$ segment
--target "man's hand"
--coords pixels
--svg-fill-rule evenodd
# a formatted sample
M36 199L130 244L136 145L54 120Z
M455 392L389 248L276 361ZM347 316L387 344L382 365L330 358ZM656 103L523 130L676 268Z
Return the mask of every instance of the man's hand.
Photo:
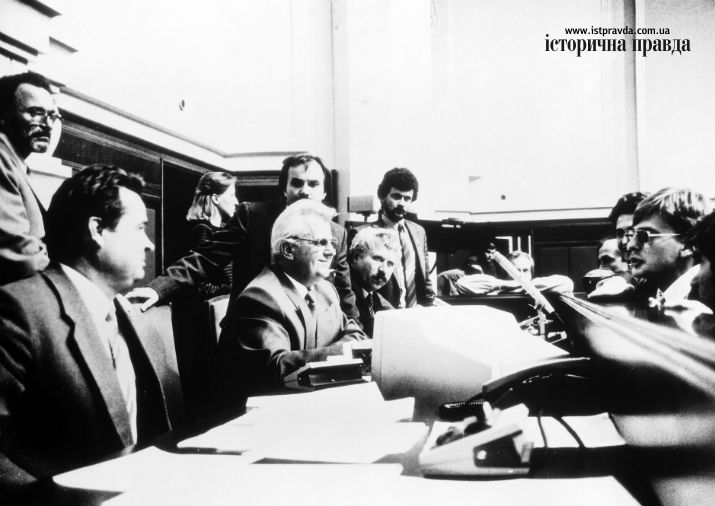
M132 290L125 295L126 298L132 302L137 303L141 303L140 309L143 313L155 305L159 299L157 292L151 288L147 287L140 287Z

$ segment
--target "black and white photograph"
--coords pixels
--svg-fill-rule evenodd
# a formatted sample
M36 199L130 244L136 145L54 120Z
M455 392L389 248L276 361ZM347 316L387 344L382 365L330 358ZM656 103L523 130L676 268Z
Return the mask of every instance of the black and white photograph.
M139 505L712 505L715 494L715 0L52 0L0 0L0 505Z

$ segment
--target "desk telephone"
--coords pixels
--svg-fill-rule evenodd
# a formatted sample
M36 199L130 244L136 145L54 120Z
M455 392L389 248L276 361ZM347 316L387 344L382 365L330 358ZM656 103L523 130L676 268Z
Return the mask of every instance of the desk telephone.
M439 417L446 420L460 420L481 411L485 400L495 407L504 408L523 403L532 415L540 414L550 416L597 414L607 410L604 399L591 374L591 360L586 357L569 357L541 362L496 379L484 384L480 393L467 400L442 404L439 409Z

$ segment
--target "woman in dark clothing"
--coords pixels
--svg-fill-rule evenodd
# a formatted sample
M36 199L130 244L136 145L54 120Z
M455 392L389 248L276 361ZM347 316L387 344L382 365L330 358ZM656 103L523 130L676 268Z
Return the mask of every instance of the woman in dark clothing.
M192 226L190 233L190 248L192 249L211 237L213 233L223 227L234 213L238 203L236 196L235 177L225 172L211 172L203 175L200 179L195 190L193 202L187 213L186 219ZM228 263L219 277L200 284L197 289L200 296L206 300L219 295L230 293L232 270L232 263Z
M189 420L195 420L211 413L213 393L213 374L217 344L209 326L214 324L209 317L208 305L205 301L217 296L231 293L232 264L230 263L215 276L202 283L194 289L186 290L173 301L172 315L177 356L187 414ZM211 237L213 233L223 227L228 220L234 213L238 203L236 196L235 177L226 172L211 172L203 175L197 184L192 204L187 213L187 221L191 227L190 234L190 249Z

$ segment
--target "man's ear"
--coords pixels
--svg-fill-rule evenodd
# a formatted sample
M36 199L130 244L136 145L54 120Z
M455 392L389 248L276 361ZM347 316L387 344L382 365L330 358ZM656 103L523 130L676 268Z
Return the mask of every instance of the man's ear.
M685 259L693 257L693 251L692 247L690 247L684 244L682 248L679 253L679 257Z
M216 193L212 194L211 193L210 200L214 205L218 206L218 203L219 197Z
M88 230L90 241L100 248L104 246L104 242L103 233L104 228L101 222L101 219L97 217L90 217L88 221Z
M294 255L293 251L294 245L289 242L285 241L281 244L280 251L281 255L286 259L290 260L294 260Z

